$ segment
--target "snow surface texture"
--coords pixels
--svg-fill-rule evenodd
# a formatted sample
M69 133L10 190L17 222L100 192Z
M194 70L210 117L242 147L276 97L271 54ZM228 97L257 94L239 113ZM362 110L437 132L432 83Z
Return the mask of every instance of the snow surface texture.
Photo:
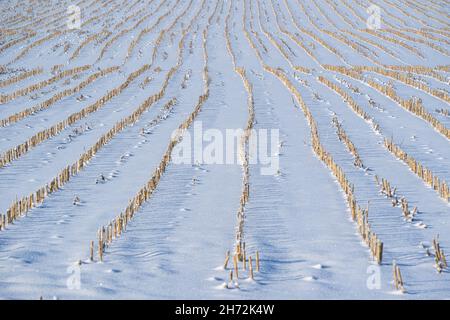
M406 109L386 93L370 86L371 82L390 87L401 100L420 99L422 107L447 130L450 126L449 109L450 2L446 0L419 1L289 0L145 0L17 1L1 1L0 42L0 96L9 98L0 103L0 120L14 119L0 126L0 156L45 130L102 99L106 93L124 83L129 75L146 64L150 65L117 94L100 106L0 167L0 214L6 214L14 201L31 194L50 183L65 167L73 164L118 122L132 114L147 98L159 92L170 69L180 63L170 79L162 97L103 146L70 180L0 230L0 298L11 299L108 299L127 298L150 299L261 299L265 298L284 299L405 299L450 298L450 270L435 257L439 256L431 242L437 238L444 257L450 250L450 203L384 146L384 139L390 139L444 182L450 182L450 139L421 116ZM152 176L163 157L173 132L193 111L207 86L210 91L194 121L202 121L203 129L245 129L250 118L249 97L253 94L254 129L279 129L279 171L273 175L261 175L261 164L250 164L248 173L249 197L241 220L237 219L245 171L241 165L179 164L169 162L154 192L138 208L122 233L107 244L100 262L97 231L117 217ZM384 245L381 265L376 262L351 215L346 196L335 176L313 151L310 126L293 92L266 67L276 68L297 88L316 123L321 142L353 186L358 206L369 209L368 224ZM253 257L254 280L238 261L239 276L230 282L239 221L244 222L240 240L246 244L246 257ZM16 119L12 117L86 81L91 75L112 66L118 67L81 88ZM337 92L319 80L322 76L351 97L372 120L363 120ZM355 166L355 156L339 136L333 118L337 120L356 149L363 166ZM369 30L367 9L374 4L380 9L381 29ZM81 14L80 28L68 29L69 5L79 6ZM374 177L388 180L396 196L386 197ZM402 272L403 290L394 288L393 261ZM44 83L62 71L86 65L91 67ZM393 206L392 199L406 199L412 216L405 216L400 204ZM379 68L354 69L356 77L328 66ZM94 258L90 261L90 242L94 240ZM256 250L260 257L260 270L256 271ZM225 271L224 263L228 249L231 256ZM206 64L209 81L203 79ZM246 72L242 78L235 66ZM253 90L246 90L244 78Z

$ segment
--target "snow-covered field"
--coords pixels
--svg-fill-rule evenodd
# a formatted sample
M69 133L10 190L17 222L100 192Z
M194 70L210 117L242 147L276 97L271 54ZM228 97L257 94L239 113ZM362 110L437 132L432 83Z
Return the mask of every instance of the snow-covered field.
M450 299L450 192L450 62L450 2L446 0L341 0L127 0L35 1L0 0L0 299L121 299ZM242 131L233 148L225 148L227 131ZM257 136L258 161L252 161L253 137Z

